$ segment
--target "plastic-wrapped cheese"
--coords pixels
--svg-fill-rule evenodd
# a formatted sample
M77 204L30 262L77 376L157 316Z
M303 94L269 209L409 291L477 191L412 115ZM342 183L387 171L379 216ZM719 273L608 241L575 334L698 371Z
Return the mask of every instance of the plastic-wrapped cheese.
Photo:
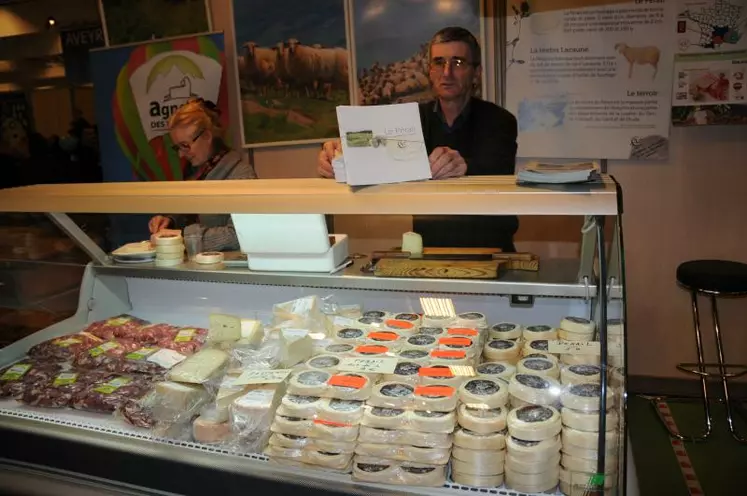
M577 430L591 432L598 432L599 428L599 412L595 411L587 412L579 411L568 408L561 408L561 418L563 425ZM617 429L619 421L617 412L613 409L607 410L605 421L605 427L608 432Z
M558 339L565 341L588 341L593 340L593 336L594 336L593 332L588 334L583 334L570 332L562 329L558 330Z
M600 408L601 385L597 383L574 384L562 392L561 397L561 402L564 407L581 411L598 411ZM606 395L606 407L608 409L614 406L615 396L611 388L607 388Z
M570 471L577 472L595 472L597 469L597 461L595 460L584 459L571 456L564 453L561 458L561 463L564 468ZM612 474L617 472L618 460L616 456L608 454L605 458L605 473Z
M388 330L375 330L369 332L366 336L366 343L373 345L383 345L388 347L392 350L400 349L404 345L404 340L401 335L396 332Z
M428 351L423 349L405 348L396 353L401 360L409 362L417 363L423 365L429 363L430 357Z
M474 471L464 468L457 470L464 473L470 473L475 475L486 474L484 475L502 473L503 463L506 453L506 449L496 450L477 450L465 448L455 445L452 449L452 457L456 460L476 465L485 465L491 462L498 462L495 467L500 467L498 470L490 472L483 470Z
M504 481L504 475L502 474L486 476L481 476L461 473L459 472L453 471L451 477L454 482L458 484L467 486L488 488L491 487L497 487L502 485Z
M436 365L428 367L422 367L419 371L420 383L424 385L442 384L457 388L461 386L463 382L470 377L466 375L461 375L462 371L466 374L471 371L471 367L467 366L457 366Z
M507 451L514 459L529 462L535 462L540 463L551 458L561 450L561 437L558 436L540 441L531 441L519 439L512 436L506 437L506 447Z
M461 336L448 336L444 337L438 338L438 348L442 350L453 350L464 351L468 357L474 357L478 350L477 343L477 339Z
M518 373L509 381L509 393L514 397L527 403L539 405L550 405L558 402L561 391L561 386L555 379L529 374L522 374Z
M509 340L514 340L519 338L522 336L523 328L521 325L509 322L502 322L493 325L490 329L489 334L490 339Z
M228 363L229 355L225 352L221 350L210 348L206 348L201 350L179 363L170 370L169 374L169 378L173 381L185 383L202 384L206 382L218 373Z
M554 407L533 405L515 409L510 412L507 418L507 423L509 431L512 437L528 441L540 441L553 438L561 432L561 417L559 412Z
M352 458L352 453L341 451L337 452L331 451L320 451L304 450L302 456L302 461L306 463L334 469L341 470L348 466Z
M594 365L572 365L561 368L560 377L562 385L569 385L585 383L599 383L601 380L601 367Z
M329 378L326 389L319 395L323 397L344 400L366 400L370 396L372 388L372 380L362 374L348 373L337 373Z
M567 365L600 365L600 355L584 354L560 354L560 363Z
M580 334L593 335L595 328L595 323L585 318L571 316L567 316L560 322L560 328L571 333Z
M479 434L487 434L501 431L506 428L507 409L505 406L496 408L472 408L462 403L458 408L458 421L459 425L472 432Z
M516 367L506 362L484 362L476 367L475 371L478 376L488 377L494 379L498 378L508 382L512 376L516 373Z
M476 329L487 328L487 320L484 314L477 312L472 312L466 312L458 314L455 320L455 325L459 327L464 327Z
M331 355L318 355L306 361L306 365L309 369L329 371L327 372L333 372L337 370L341 362L341 358L339 356Z
M198 409L208 401L209 397L208 393L201 385L193 384L184 384L168 381L156 383L155 390L155 398L154 417L160 422L172 423L183 417L185 412L195 412L190 417L197 413Z
M317 413L316 417L325 421L347 424L359 424L362 418L364 410L364 401L333 399L323 399Z
M522 352L524 356L527 356L537 352L544 353L549 353L549 345L548 340L539 340L525 341Z
M347 343L332 343L324 347L322 354L329 355L334 355L340 357L349 356L355 351L355 346L351 344Z
M447 316L433 316L423 315L422 320L421 327L435 327L444 328L450 325L455 323L456 320L455 317Z
M607 329L608 335L615 336L622 336L623 332L623 321L620 319L608 319L607 324Z
M372 444L359 442L356 446L355 451L356 455L382 458L392 460L429 464L442 465L448 463L451 451L450 449L438 448L418 447L405 445L385 444Z
M483 350L483 355L487 361L503 361L514 365L518 360L520 349L516 342L508 340L498 340L495 339L488 341Z
M418 330L418 334L425 334L433 336L437 338L442 336L446 334L446 329L442 327L423 327L421 326Z
M598 432L587 432L574 429L567 427L563 427L561 436L563 445L571 445L587 449L595 449L598 445ZM618 444L618 433L615 431L607 431L605 435L605 441L607 449L616 449Z
M278 409L278 414L291 417L312 418L316 416L324 400L316 396L303 396L290 394L284 396L281 401L281 405Z
M462 448L476 450L502 450L506 448L506 441L508 434L507 429L496 432L481 434L467 429L462 426L454 431L454 446L458 446Z
M426 334L414 334L406 339L404 346L411 349L417 349L430 350L436 348L438 343L438 338L434 336Z
M412 429L419 432L434 433L452 433L456 425L457 417L453 411L437 411L415 410L409 413L408 418L408 428Z
M413 401L414 399L413 409L423 411L448 412L456 409L458 396L455 388L447 385L438 384L432 385L423 385L415 387Z
M484 457L479 455L479 452L468 450L464 450L460 455L473 454L478 454L473 457L465 456L471 460L462 460L453 455L452 464L452 471L458 473L472 475L485 476L502 474L504 471L504 459L505 451L497 451L489 452L491 456ZM461 448L455 448L456 451Z
M288 393L303 396L320 396L327 390L327 383L331 377L331 373L320 370L308 370L294 374L290 379L288 386Z
M379 384L375 386L371 395L368 401L368 405L376 407L395 409L409 408L412 404L415 388L413 385L402 382L397 382L391 381Z
M560 376L560 371L556 361L545 358L522 358L517 364L516 368L518 373L539 375L556 379Z
M547 492L552 490L557 486L559 479L559 465L547 472L539 474L528 474L515 471L508 468L505 469L504 478L506 486L514 491L528 494Z
M408 320L387 319L384 323L384 329L386 330L395 332L402 335L411 335L416 333L418 327L416 323Z
M384 381L400 381L412 384L418 383L420 379L418 373L422 366L414 362L404 361L399 361L396 366L393 374L388 374L384 376Z
M406 313L398 313L393 315L393 319L395 320L412 322L419 327L421 320L421 316L416 313L410 313L404 312Z
M337 330L334 334L334 338L337 342L346 343L361 343L365 341L366 331L356 328L347 327Z
M557 339L557 329L550 326L544 325L536 325L532 326L528 326L524 329L523 333L523 337L526 341L539 340L552 340Z
M549 459L538 462L534 461L532 462L512 457L510 454L506 456L505 463L505 468L508 470L523 474L542 474L552 472L557 469L560 463L561 457L560 453L554 453Z
M598 449L587 449L568 444L562 447L561 453L572 457L587 460L598 460ZM616 457L616 448L611 449L607 448L606 451L606 456L611 456Z
M360 424L373 428L396 429L403 429L408 428L409 420L409 412L403 409L376 407L371 407L370 405L365 408L363 418Z
M504 384L503 386L499 381L487 378L477 378L468 380L461 385L458 392L460 400L469 407L478 408L482 407L491 408L496 408L505 407L508 401L508 387Z
M452 366L453 365L467 365L472 363L472 358L463 350L454 350L434 349L429 353L430 362L433 366L442 365Z
M453 436L449 433L438 433L422 432L410 429L403 430L399 429L393 429L375 428L362 425L359 431L358 442L364 443L381 444L393 444L440 448L448 449L452 447L453 441Z

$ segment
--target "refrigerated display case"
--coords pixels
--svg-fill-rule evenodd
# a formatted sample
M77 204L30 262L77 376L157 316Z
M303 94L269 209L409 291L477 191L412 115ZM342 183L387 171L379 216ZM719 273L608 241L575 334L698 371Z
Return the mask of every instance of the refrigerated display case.
M593 321L595 330L579 356L578 343L565 343L560 368L573 363L598 363L601 371L596 388L601 409L617 413L595 416L595 425L589 429L606 435L584 433L584 450L593 455L583 459L582 476L557 489L584 495L595 484L605 484L607 494L625 494L627 458L626 397L626 339L621 187L608 175L597 184L517 186L512 175L386 185L355 189L326 180L308 179L172 183L34 186L0 191L0 212L43 212L90 257L82 278L76 314L0 349L0 367L20 361L35 344L80 331L90 324L127 313L150 322L163 322L176 326L208 327L208 315L218 312L267 321L275 304L315 295L338 306L359 305L366 309L421 313L421 297L451 298L457 311L483 314L489 323L514 322L525 326L540 324L555 328L568 315ZM162 213L406 215L513 215L582 216L585 220L580 236L580 252L576 259L541 259L538 272L504 271L495 279L377 277L360 270L369 260L357 259L340 273L261 273L233 265L210 271L190 261L176 267L157 267L152 264L120 265L71 219L70 214L139 214ZM3 462L7 467L31 465L176 493L195 494L218 488L250 487L254 490L290 491L302 486L309 492L353 494L465 494L478 490L448 478L441 488L369 483L351 479L351 475L314 469L308 465L290 466L270 461L264 453L239 452L222 445L203 444L182 436L177 439L127 424L116 416L70 409L33 407L10 398L0 399L0 427L6 449ZM503 485L478 489L485 494L524 494ZM610 430L610 415L618 419Z

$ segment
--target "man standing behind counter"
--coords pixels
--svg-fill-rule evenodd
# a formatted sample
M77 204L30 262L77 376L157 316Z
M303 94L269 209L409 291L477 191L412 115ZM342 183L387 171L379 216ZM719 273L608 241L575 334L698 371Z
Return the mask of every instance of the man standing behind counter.
M433 179L441 179L473 175L514 175L517 144L517 121L510 112L494 104L471 96L474 88L481 83L482 72L480 47L475 37L466 29L459 27L447 27L436 33L429 43L429 78L436 100L419 105L421 121ZM424 245L430 247L489 247L500 248L505 252L514 252L513 236L518 228L518 219L514 216L413 216L413 230L423 235ZM340 139L325 142L319 156L318 172L323 177L334 178L331 162L337 150L341 151Z

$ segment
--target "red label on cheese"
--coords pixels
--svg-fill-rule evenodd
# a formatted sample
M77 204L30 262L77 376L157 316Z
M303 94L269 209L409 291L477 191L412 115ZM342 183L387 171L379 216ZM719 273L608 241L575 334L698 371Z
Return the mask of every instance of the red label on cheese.
M365 386L366 382L365 378L361 376L351 375L334 375L328 380L328 384L331 386L347 387L351 388L360 389Z
M361 346L355 347L355 351L362 354L368 354L372 355L377 354L381 354L389 352L389 348L385 346L381 345L365 345Z
M430 353L432 358L449 358L453 359L466 358L466 352L462 351L454 350L434 350Z
M439 338L439 344L443 345L458 346L467 346L467 347L472 345L472 340L468 338L464 337L446 337L444 338Z
M367 337L372 340L381 341L395 341L400 337L396 333L390 332L373 332L369 333Z
M408 330L414 328L414 324L410 322L401 320L391 319L386 321L386 325L389 327L399 329Z
M313 422L316 424L329 426L334 427L347 427L351 426L351 424L336 422L320 419L315 419Z
M455 392L454 388L447 386L431 385L429 386L417 386L414 391L414 394L419 396L436 397L447 397L452 396Z
M480 333L477 330L468 328L451 328L447 330L447 334L457 336L476 336Z
M451 370L447 367L424 367L419 369L418 373L420 376L431 377L437 377L450 378L455 377Z

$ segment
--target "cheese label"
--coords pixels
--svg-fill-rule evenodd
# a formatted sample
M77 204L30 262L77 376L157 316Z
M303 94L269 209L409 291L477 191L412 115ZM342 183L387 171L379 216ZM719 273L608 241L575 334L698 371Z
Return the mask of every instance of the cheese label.
M368 338L375 341L395 341L400 337L396 333L392 332L373 332L368 334Z
M133 319L126 317L117 317L119 318L115 318L109 319L106 323L107 325L115 327L121 326L131 321Z
M233 381L233 386L256 384L270 384L281 383L290 375L291 371L290 369L279 369L275 370L245 370L238 378Z
M190 342L193 338L196 333L196 329L183 329L178 331L174 339L174 342Z
M99 356L107 351L117 348L119 345L117 342L109 341L89 350L89 355L93 357Z
M125 358L133 360L142 360L159 349L155 347L143 347L133 352L126 354Z
M367 381L364 377L352 375L335 375L329 378L328 383L330 386L345 387L356 389L360 389L364 387Z
M352 424L331 421L322 419L314 419L313 422L314 424L327 426L334 427L350 427L351 425Z
M128 377L118 377L111 380L104 384L93 389L95 391L104 394L110 394L114 392L121 387L130 383L132 379Z
M436 358L457 359L466 358L466 352L458 350L434 350L430 353L432 358Z
M391 328L403 330L411 330L415 325L411 322L402 320L391 319L386 321L386 326Z
M472 340L468 338L464 337L446 337L444 338L439 338L439 344L449 346L461 346L459 347L468 346L472 346Z
M68 338L66 339L58 340L54 342L55 345L61 347L68 347L74 344L78 344L82 343L82 340L74 338Z
M396 357L344 357L339 366L339 371L350 372L370 373L385 374L390 374L394 373L398 361Z
M479 333L476 329L462 328L451 328L447 330L447 334L453 336L468 336L473 337L478 335Z
M147 358L147 361L154 363L166 369L170 369L187 358L187 357L173 350L164 348L158 351Z
M65 372L66 373L61 373L56 376L53 382L53 386L61 386L73 384L76 382L78 375L77 373L73 373Z
M13 380L17 380L24 376L26 373L32 366L31 364L25 364L16 364L7 369L4 374L0 376L0 380L4 381Z
M389 352L389 348L385 346L381 345L366 345L362 346L355 347L355 352L362 354L372 355L379 354L384 354Z
M454 377L454 374L449 367L422 367L417 374L423 377L435 377L450 378Z
M573 354L596 355L600 355L600 343L597 341L568 341L548 340L548 350L550 353L563 354Z
M105 340L94 335L84 331L83 331L78 334L90 339L94 341L101 342L102 342Z
M429 397L448 397L452 396L455 392L454 388L447 386L431 385L426 386L417 386L415 389L415 395Z

